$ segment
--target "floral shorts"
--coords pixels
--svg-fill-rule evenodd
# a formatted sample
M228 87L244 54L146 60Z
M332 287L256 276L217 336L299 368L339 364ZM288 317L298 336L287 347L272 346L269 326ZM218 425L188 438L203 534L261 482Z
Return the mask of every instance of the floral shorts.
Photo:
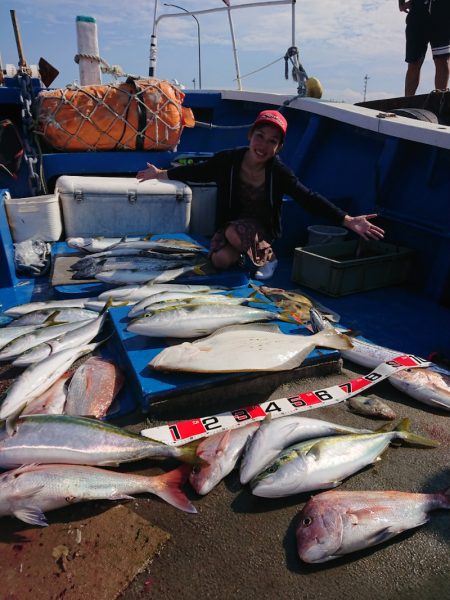
M272 246L264 229L256 220L250 219L239 219L228 223L225 227L217 231L211 240L209 253L211 254L225 247L228 242L225 235L226 229L231 226L234 228L241 242L240 252L248 258L254 267L260 267L270 261L274 253L273 252Z

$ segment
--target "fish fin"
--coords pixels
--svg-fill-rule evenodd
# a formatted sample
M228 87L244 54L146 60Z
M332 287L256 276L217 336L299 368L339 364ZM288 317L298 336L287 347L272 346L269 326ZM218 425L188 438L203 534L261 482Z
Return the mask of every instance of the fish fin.
M216 451L216 456L218 457L222 455L228 446L230 441L231 433L232 429L228 429L228 430L224 432L218 445Z
M325 489L331 488L335 488L341 485L342 484L342 480L338 480L340 481L336 481L328 482L325 486L324 485ZM318 489L320 489L319 486Z
M134 500L134 497L123 493L117 492L113 494L107 499L114 500Z
M183 445L179 448L180 452L178 458L182 461L192 465L205 466L209 465L208 461L207 461L197 454L198 445L201 443L201 439Z
M6 429L8 436L12 436L16 433L17 429L17 422L19 417L21 413L24 409L26 405L27 404L24 404L17 410L13 413L6 417L5 422Z
M31 525L48 526L48 523L44 514L41 509L37 507L30 506L28 507L24 507L20 509L13 511L14 516L19 519Z
M415 446L427 448L437 447L441 444L436 440L415 434L411 432L406 431L404 432L399 432L399 436L402 441L408 444Z
M259 289L255 289L246 299L246 302L250 302L254 303L270 305L272 303L266 298L258 298ZM233 293L228 294L232 297L233 297Z
M309 457L317 461L320 459L320 455L321 443L319 440L317 443L313 444L311 448L306 452L306 457Z
M299 313L286 310L281 311L283 312L278 313L274 313L274 318L275 318L282 321L290 323L303 323L303 319L301 317Z
M114 305L114 301L112 296L109 296L107 301L104 306L101 310L99 314L102 315L105 313ZM126 305L127 303L123 304Z
M402 528L395 528L391 526L388 526L376 532L371 536L370 541L371 545L374 545L382 543L390 539L394 536L400 533L405 530Z
M64 324L67 322L65 321L60 321L56 320L57 315L59 315L61 311L59 310L55 310L46 318L43 324L46 327L50 326L54 326Z
M197 513L196 509L189 500L181 489L181 485L185 483L189 475L191 468L187 465L183 465L178 468L156 477L151 477L151 487L149 491L161 498L173 506L185 512L193 513Z
M350 338L345 334L339 333L336 329L332 328L328 328L315 334L316 345L320 346L343 350L354 348Z
M200 341L204 342L211 339L220 334L224 332L237 331L245 332L246 330L251 331L260 331L277 333L281 333L280 329L277 325L269 323L249 323L247 324L242 324L230 325L222 327L216 330L207 337Z
M398 432L398 439L406 443L414 446L423 447L436 447L441 444L436 440L415 434L410 431L410 418L404 418L396 426L393 431ZM390 442L395 444L395 438Z

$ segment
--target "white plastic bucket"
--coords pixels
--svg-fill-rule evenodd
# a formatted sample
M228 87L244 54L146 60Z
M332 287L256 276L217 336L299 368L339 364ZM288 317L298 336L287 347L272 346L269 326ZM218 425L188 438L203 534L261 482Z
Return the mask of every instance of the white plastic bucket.
M308 232L308 240L307 245L325 244L334 242L341 241L346 237L348 230L342 227L319 225L312 225L307 228Z
M21 242L28 239L32 239L46 241L50 242L59 240L62 233L62 220L60 207L58 199L54 194L24 198L5 198L5 205L12 236L14 242Z

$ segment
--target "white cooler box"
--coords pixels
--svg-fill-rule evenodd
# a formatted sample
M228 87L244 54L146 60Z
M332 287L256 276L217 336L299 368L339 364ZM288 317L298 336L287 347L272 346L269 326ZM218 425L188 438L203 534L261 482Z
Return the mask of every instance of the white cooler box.
M152 180L141 182L134 178L62 176L56 181L55 191L61 202L66 237L80 236L85 237L99 236L120 237L127 235L140 235L170 233L184 233L189 231L192 195L190 187L180 181L166 181Z
M46 241L50 242L59 240L62 233L62 221L60 207L57 196L55 194L22 198L11 198L9 194L5 195L5 206L13 241L17 243L30 239Z

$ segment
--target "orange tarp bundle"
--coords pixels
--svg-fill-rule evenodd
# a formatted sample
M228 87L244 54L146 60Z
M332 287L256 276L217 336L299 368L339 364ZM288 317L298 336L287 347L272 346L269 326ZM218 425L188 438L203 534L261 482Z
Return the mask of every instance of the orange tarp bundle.
M191 109L181 106L185 96L182 91L167 81L154 79L135 80L130 78L126 82L103 85L96 85L77 87L72 86L62 89L43 91L38 96L38 123L37 132L43 135L46 141L56 149L70 151L103 150L170 150L175 148L179 141L184 126L193 127L195 123Z

